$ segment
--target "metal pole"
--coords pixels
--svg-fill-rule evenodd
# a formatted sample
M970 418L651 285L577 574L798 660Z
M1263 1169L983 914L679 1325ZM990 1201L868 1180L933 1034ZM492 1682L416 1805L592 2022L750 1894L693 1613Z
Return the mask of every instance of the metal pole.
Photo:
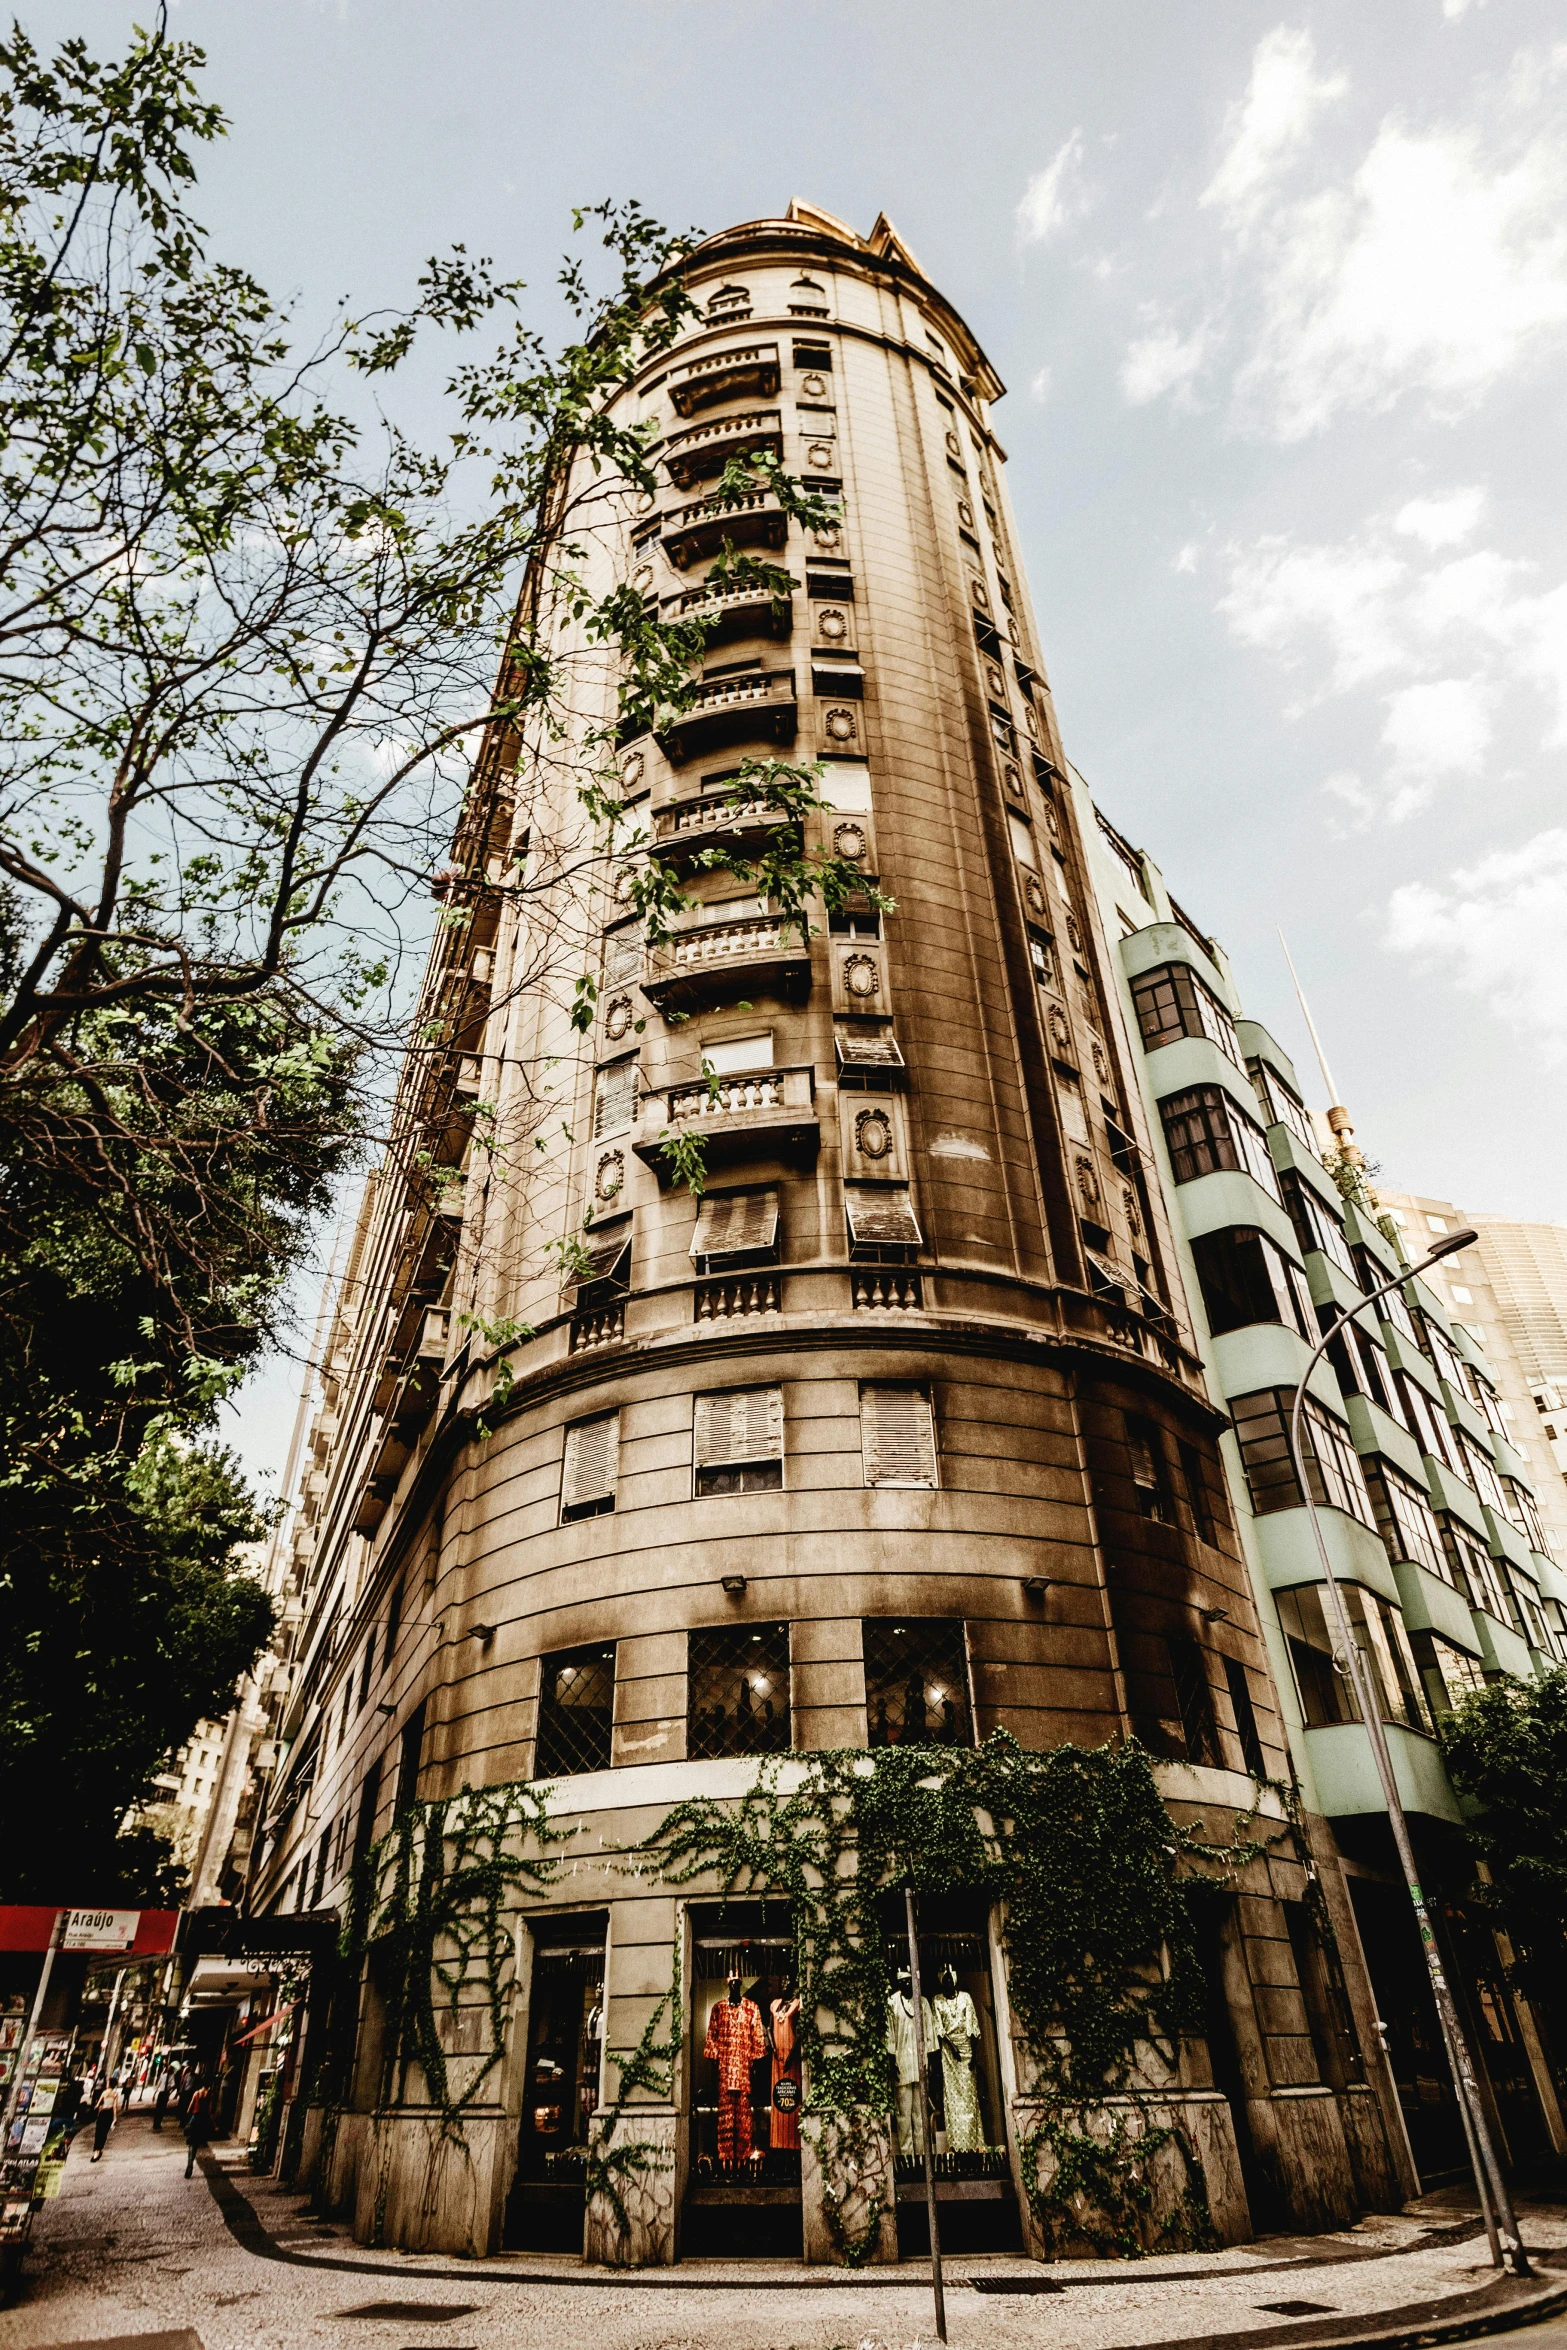
M1487 2186L1496 2215L1500 2244L1498 2262L1522 2277L1531 2274L1510 2196L1492 2140L1467 2043L1446 1977L1420 1880L1385 1733L1378 1692L1352 1633L1306 1472L1302 1440L1302 1414L1310 1373L1342 1326L1389 1291L1477 1238L1471 1230L1445 1236L1417 1265L1389 1277L1322 1335L1298 1383L1289 1425L1292 1462L1331 1599L1338 1650L1334 1660L1353 1690L1370 1744L1400 1864L1412 1904L1457 2097L1469 2141L1480 2202L1488 2221Z
M62 1941L66 1923L71 1913L68 1909L59 1909L56 1914L26 2032L18 2053L16 2067L9 2082L0 2117L0 2157L6 2152L12 2112L26 2065L39 2028L56 1953Z
M110 2080L114 2065L113 2040L127 1968L122 1966L117 1972L100 2052L100 2066L104 2084Z
M933 2143L914 1899L912 1884L905 1883L906 1923L910 1966L914 2037L917 2058L928 2221L937 2340L947 2343L944 2284L933 2167Z

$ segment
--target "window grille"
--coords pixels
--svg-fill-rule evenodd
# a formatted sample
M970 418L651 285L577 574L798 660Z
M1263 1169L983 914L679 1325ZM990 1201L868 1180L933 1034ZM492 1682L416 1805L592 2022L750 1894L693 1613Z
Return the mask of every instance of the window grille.
M547 1656L541 1660L541 1683L534 1777L540 1779L576 1775L610 1767L615 1671L615 1647L588 1646Z
M694 1400L694 1462L696 1495L726 1495L781 1488L783 1456L783 1401L780 1387L759 1387L699 1395Z
M1273 1197L1278 1198L1277 1179L1261 1128L1219 1087L1202 1085L1165 1098L1159 1104L1175 1182L1181 1184L1220 1170L1242 1171L1251 1175Z
M615 1411L566 1428L562 1483L562 1522L567 1522L586 1517L614 1512L618 1474L619 1414Z
M693 1630L688 1639L688 1754L693 1760L787 1752L791 1744L789 1633L786 1623Z
M877 1259L885 1251L895 1251L899 1261L921 1245L921 1232L907 1191L880 1186L873 1190L846 1186L844 1197L851 1244L851 1260Z
M973 1741L964 1632L961 1619L866 1619L863 1630L869 1744L873 1747L896 1745L971 1745Z
M867 1486L934 1488L937 1482L934 1428L930 1398L924 1390L910 1385L863 1383L859 1391L864 1478Z

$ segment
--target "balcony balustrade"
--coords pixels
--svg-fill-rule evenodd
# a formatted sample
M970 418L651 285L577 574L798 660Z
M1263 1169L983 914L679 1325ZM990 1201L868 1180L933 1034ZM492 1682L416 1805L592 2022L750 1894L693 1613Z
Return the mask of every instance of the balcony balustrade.
M635 1150L648 1163L662 1171L661 1142L669 1132L699 1135L704 1141L704 1166L713 1169L763 1157L805 1163L815 1159L819 1146L819 1125L814 1108L814 1070L809 1066L727 1074L671 1087L644 1099Z
M573 1318L570 1331L570 1350L573 1354L619 1342L624 1336L625 1315L623 1301L618 1301L601 1308L580 1313Z
M711 588L704 584L663 599L663 615L666 621L704 620L707 624L705 642L709 647L742 638L768 637L787 640L793 628L793 608L790 594L772 595L765 587L749 586L731 589Z
M883 1267L856 1267L850 1276L855 1310L868 1311L921 1310L923 1303L921 1279L917 1272Z
M781 1279L775 1271L757 1271L702 1283L694 1291L693 1319L699 1326L781 1312Z
M692 707L677 715L671 714L657 729L658 746L672 763L679 764L733 742L752 738L783 743L792 742L799 722L793 669L772 671L751 670L706 680L697 687Z
M771 491L759 491L731 499L711 495L679 509L665 523L662 544L674 568L685 570L694 562L719 554L726 543L735 547L764 547L775 552L784 548L788 533L788 518Z
M778 459L782 454L781 416L777 410L761 410L712 420L673 437L663 450L664 460L672 483L684 489L699 481L720 475L731 458L745 458L761 450Z
M735 398L769 398L777 395L780 385L779 354L777 344L753 344L742 348L704 354L677 373L670 386L670 398L677 413L686 418L710 406Z
M762 799L736 801L716 792L699 799L690 799L655 812L653 849L673 853L710 846L715 840L754 841L783 822L780 812Z

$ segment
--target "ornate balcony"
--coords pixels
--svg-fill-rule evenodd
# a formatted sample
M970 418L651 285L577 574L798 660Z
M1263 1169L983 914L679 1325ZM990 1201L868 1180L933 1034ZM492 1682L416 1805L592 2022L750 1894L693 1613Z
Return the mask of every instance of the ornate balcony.
M771 491L758 491L729 501L712 495L679 509L667 520L662 539L665 552L676 569L688 569L692 563L719 554L726 543L738 548L761 546L775 552L785 547L789 520Z
M703 1283L693 1292L693 1320L700 1325L781 1312L781 1279L775 1271L759 1271Z
M780 386L778 345L757 343L742 348L705 354L677 373L670 387L671 401L678 414L687 418L705 408L733 398L775 398Z
M639 1133L633 1147L639 1156L663 1174L668 1172L660 1152L661 1139L671 1131L703 1138L705 1167L711 1170L758 1158L782 1158L799 1165L814 1162L819 1146L819 1125L814 1109L814 1069L804 1066L732 1074L672 1087L644 1099Z
M850 1276L854 1309L861 1311L919 1311L923 1304L921 1278L918 1272L894 1268L865 1266L856 1268Z
M680 763L742 739L792 743L797 730L798 710L793 669L773 671L747 670L706 680L696 688L692 706L659 726L655 733L659 747L671 762Z
M763 450L778 459L782 454L781 416L778 410L759 410L716 419L674 436L665 446L663 456L672 483L684 489L698 481L719 475L731 458L744 458Z
M779 811L763 800L736 801L721 793L709 793L703 797L687 799L655 811L652 847L658 853L677 858L684 853L690 854L721 841L748 849L756 849L767 832L783 821Z
M710 647L739 638L765 637L787 639L793 630L793 607L790 595L775 596L756 585L723 591L702 585L663 599L663 617L667 621L701 620L707 622L706 641Z

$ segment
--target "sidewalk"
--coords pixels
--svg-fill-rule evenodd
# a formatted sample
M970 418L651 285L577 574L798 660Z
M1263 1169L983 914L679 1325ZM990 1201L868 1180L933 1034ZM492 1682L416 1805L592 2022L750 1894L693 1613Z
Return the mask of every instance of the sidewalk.
M926 2264L850 2274L771 2262L694 2261L668 2271L588 2271L572 2256L510 2255L482 2262L368 2251L309 2215L298 2192L248 2175L237 2147L217 2147L187 2183L182 2142L137 2113L115 2129L105 2161L91 2167L87 2139L73 2150L60 2197L38 2213L20 2302L0 2315L0 2350L27 2350L121 2337L185 2335L180 2350L318 2350L323 2343L357 2342L375 2350L489 2350L848 2350L912 2350L935 2339ZM1526 2202L1522 2215L1529 2246L1562 2262L1531 2287L1495 2278L1474 2208L1452 2193L1327 2238L1278 2238L1212 2255L1181 2255L1132 2264L1074 2261L1046 2269L1016 2257L957 2258L948 2264L948 2333L965 2350L1124 2350L1181 2345L1183 2350L1296 2350L1379 2338L1385 2348L1528 2324L1567 2308L1567 2208Z

